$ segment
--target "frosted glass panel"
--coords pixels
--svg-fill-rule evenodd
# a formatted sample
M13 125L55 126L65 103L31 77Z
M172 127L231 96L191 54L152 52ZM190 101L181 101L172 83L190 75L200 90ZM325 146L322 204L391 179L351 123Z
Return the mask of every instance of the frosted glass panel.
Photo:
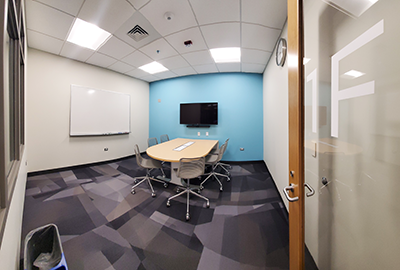
M311 60L305 64L305 161L306 181L317 190L316 195L306 199L306 243L320 269L398 269L397 257L400 252L400 206L396 203L397 193L396 186L400 173L400 80L399 72L400 54L398 50L400 39L400 32L398 28L400 24L400 1L382 0L376 2L367 0L349 1L336 1L304 0L305 43L305 57Z

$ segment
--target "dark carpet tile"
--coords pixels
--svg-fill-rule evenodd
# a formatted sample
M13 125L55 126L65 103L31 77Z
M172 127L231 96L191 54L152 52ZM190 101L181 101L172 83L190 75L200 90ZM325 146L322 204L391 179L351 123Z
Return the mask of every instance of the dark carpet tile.
M206 182L201 194L209 198L211 207L206 209L206 202L194 195L190 196L190 221L185 221L186 209L186 195L172 200L170 208L166 206L167 199L176 194L176 186L170 185L165 189L162 183L152 182L157 196L153 198L147 183L143 183L135 189L136 194L132 195L130 188L134 177L146 175L146 170L137 166L135 158L131 157L117 161L94 166L79 167L59 173L37 174L28 178L23 219L23 239L30 230L52 222L58 226L69 269L79 270L92 269L100 270L149 269L159 270L222 269L288 269L289 260L288 249L288 216L280 196L264 162L256 162L233 163L230 170L231 182L222 177L223 191L219 192L219 183L214 179ZM316 269L315 264L307 249L306 269ZM160 175L160 170L154 170L151 175ZM171 171L169 167L165 171L168 177ZM222 174L224 169L218 169Z

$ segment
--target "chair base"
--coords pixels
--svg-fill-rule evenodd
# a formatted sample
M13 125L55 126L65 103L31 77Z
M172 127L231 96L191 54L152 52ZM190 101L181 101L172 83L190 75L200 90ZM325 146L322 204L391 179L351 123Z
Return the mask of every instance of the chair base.
M218 167L222 168L227 174L229 177L230 173L227 168L231 169L231 165L223 163L218 162L215 166ZM229 180L231 179L227 180L227 181L231 181Z
M192 194L196 196L205 200L206 200L206 206L208 209L210 205L209 200L209 199L191 190L190 186L189 186L184 189L184 190L177 194L168 198L168 199L166 204L168 208L170 205L170 200L180 196L186 193L187 195L187 206L186 219L187 221L190 220L190 216L189 209L190 202L189 195Z
M220 189L219 189L222 193L223 189L223 186L220 180L217 176L226 177L228 182L229 180L230 182L230 178L229 176L224 174L218 173L213 170L211 173L206 174L204 175L208 175L207 178L200 183L200 189L204 189L204 188L203 184L207 181L213 176L218 182L220 186Z
M144 182L147 181L148 185L149 185L152 192L152 197L155 197L156 195L150 180L156 181L164 184L165 189L168 185L167 183L161 180L159 180L155 178L151 177L148 175L145 176L141 177L135 177L134 179L135 185L132 186L131 190L131 194L135 194L135 188ZM137 179L142 179L141 181L137 182L139 180Z

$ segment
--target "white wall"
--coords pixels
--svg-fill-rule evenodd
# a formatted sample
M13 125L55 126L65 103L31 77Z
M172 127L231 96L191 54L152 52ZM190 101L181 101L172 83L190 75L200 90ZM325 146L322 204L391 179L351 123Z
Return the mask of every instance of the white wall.
M282 190L288 183L288 97L288 76L287 61L283 67L277 67L275 59L275 50L263 74L263 88L264 132L264 159L274 180L287 208L289 204L285 198ZM286 24L281 36L287 40L287 26Z
M29 49L27 73L27 143L29 151L28 166L29 172L51 169L115 159L133 154L133 145L138 144L142 152L147 148L147 142L149 126L149 84L145 82L111 71L54 55L33 49ZM127 135L76 137L69 137L70 97L70 84L72 84L131 94L131 133ZM103 150L106 146L109 150L107 152Z

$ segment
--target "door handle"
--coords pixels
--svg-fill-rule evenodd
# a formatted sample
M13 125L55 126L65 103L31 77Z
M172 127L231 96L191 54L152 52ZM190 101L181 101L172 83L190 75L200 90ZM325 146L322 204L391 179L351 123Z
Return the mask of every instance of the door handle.
M294 185L291 183L290 185L285 187L283 190L286 197L289 202L293 202L298 200L300 198L298 197L290 197L288 193L288 191L293 191L294 189Z
M307 195L305 196L309 197L313 196L315 194L315 190L307 183L304 183L304 186L311 192L305 194Z

